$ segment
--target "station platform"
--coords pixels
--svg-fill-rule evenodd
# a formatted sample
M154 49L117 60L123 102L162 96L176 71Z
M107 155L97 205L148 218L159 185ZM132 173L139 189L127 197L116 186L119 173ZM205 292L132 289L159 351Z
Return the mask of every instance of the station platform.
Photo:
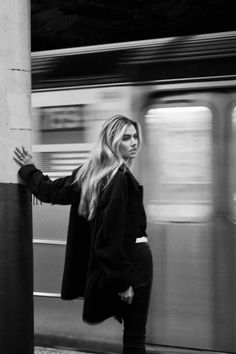
M74 351L62 349L51 348L39 347L35 347L34 352L34 354L93 354L93 353L77 351Z
M148 349L148 353L153 354L231 354L227 352L219 352L204 350L197 350L184 348L166 347L158 346L156 346L152 348L150 346ZM95 354L95 352L88 351L84 351L55 348L50 348L38 346L35 346L34 354ZM114 352L106 351L104 352L98 351L97 354L100 353L112 353Z
M157 354L229 354L231 353L223 352L219 352L204 350L197 350L184 348L166 347L158 346L156 346L152 348L150 346L148 349L148 353ZM68 349L50 348L38 346L35 346L34 354L95 354L95 352L82 351L70 350ZM107 350L106 352L102 352L104 353L108 353ZM100 350L98 353L102 353ZM113 353L111 352L109 351L109 353Z

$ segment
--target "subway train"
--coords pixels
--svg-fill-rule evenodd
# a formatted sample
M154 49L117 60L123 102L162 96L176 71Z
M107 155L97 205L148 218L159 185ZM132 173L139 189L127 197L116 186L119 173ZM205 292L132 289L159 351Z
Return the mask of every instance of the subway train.
M148 234L154 260L154 277L147 331L147 352L172 351L191 351L236 352L236 346L236 32L216 33L157 39L38 52L32 52L32 149L37 166L52 179L67 175L87 158L102 123L112 115L123 114L141 123L143 138L142 149L133 167L134 174L144 187L144 200L148 222ZM92 327L83 322L81 316L83 300L61 301L60 295L67 231L69 207L41 203L32 197L33 221L35 333L35 344L52 345L90 351L119 353L122 341L122 326L112 318Z

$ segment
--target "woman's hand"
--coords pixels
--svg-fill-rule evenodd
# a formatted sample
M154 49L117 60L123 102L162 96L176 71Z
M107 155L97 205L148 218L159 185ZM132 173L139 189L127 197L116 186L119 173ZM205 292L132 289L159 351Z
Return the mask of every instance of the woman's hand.
M32 157L25 148L23 145L21 148L16 147L14 151L15 156L13 158L18 165L21 166L27 165L30 164L34 164Z
M122 292L119 292L118 294L121 298L121 300L127 302L127 304L131 304L133 299L134 294L132 286L131 285L128 289Z

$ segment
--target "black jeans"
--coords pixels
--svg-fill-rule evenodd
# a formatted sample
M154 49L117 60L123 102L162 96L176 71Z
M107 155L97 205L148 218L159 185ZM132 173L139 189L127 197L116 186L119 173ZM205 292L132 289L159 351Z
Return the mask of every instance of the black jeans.
M152 254L148 243L137 243L134 252L132 259L132 285L134 292L132 304L122 303L122 315L124 324L123 343L123 354L146 354L145 346L146 330L146 325L148 314L152 281L153 271Z

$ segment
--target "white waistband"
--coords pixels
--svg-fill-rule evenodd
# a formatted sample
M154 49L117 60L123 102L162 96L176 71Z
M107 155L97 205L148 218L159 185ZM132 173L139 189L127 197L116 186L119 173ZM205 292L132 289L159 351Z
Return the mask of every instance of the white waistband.
M136 243L148 242L148 240L146 236L141 237L137 238L136 239Z

